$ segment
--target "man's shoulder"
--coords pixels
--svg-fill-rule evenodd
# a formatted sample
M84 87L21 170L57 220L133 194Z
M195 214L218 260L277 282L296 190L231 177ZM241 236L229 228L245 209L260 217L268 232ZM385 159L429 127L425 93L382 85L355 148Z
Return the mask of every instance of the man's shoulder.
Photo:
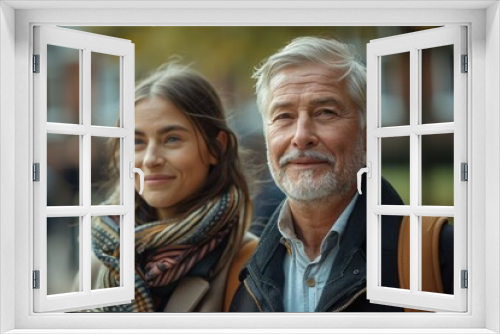
M381 184L381 195L382 203L386 205L403 205L404 203L400 196L396 190L389 181L382 177Z

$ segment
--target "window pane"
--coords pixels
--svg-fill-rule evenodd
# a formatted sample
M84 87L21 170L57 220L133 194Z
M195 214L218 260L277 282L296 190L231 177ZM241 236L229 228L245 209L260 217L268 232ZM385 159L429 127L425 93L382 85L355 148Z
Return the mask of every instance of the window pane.
M51 295L56 294L80 291L79 284L79 231L80 217L62 217L60 218L47 218L47 294Z
M63 206L80 205L79 183L80 181L80 141L79 136L73 135L47 134L47 206Z
M92 289L95 290L120 286L120 236L121 216L96 216L92 218L92 249L93 253L92 266ZM106 265L103 264L103 257L106 257Z
M80 50L57 46L47 45L47 121L50 122L80 124L80 66L79 62L80 54Z
M92 160L91 165L91 183L92 181L91 205L102 205L104 201L108 200L110 196L109 191L111 186L110 182L116 175L116 181L119 182L120 170L119 159L116 163L111 162L111 168L108 172L108 165L110 162L110 157L114 155L114 147L119 153L120 147L120 139L101 137L91 137L91 156ZM120 204L120 188L119 184L112 198L117 198L117 202L107 203L108 204Z
M422 77L422 124L444 122L454 122L454 75L453 68L454 64L453 59L453 45L421 50Z
M392 126L409 125L409 107L410 85L410 77L409 66L410 56L408 51L404 53L389 55L381 57L381 127Z
M120 57L95 52L91 52L91 81L92 85L91 98L92 117L91 118L92 125L107 126L119 126L120 94Z
M380 254L381 258L381 286L396 288L404 288L405 290L409 290L409 285L405 288L403 279L406 278L409 283L409 261L407 264L408 272L404 272L405 276L403 277L399 277L398 258L398 251L390 245L397 245L399 240L399 231L403 217L399 216L395 216L381 215L381 250ZM409 253L409 247L403 251L405 251L408 259L408 262L410 258Z
M454 206L454 200L454 138L454 134L439 134L437 135L426 135L421 137L421 142L422 148L421 152L422 164L422 205L447 206Z
M381 138L381 167L382 175L395 189L402 199L405 205L410 205L410 141L409 137L390 137L390 138ZM383 193L382 195L382 204L388 204ZM393 205L395 203L389 203Z
M453 275L454 269L453 256L454 258L453 246L454 242L453 237L453 217L421 217L422 247L422 261L421 265L422 269L422 282L421 291L440 293L453 294ZM440 229L436 228L438 225L443 227ZM440 256L435 256L437 251Z

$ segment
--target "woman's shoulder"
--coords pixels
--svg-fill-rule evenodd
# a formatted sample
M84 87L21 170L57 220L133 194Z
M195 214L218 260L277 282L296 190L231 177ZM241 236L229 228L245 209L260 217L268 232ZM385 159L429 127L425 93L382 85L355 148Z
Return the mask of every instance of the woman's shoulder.
M241 247L240 249L244 247L247 243L252 242L257 242L259 241L259 237L258 237L253 233L249 231L247 231L244 236L242 242Z
M246 232L243 238L241 245L234 258L232 262L232 267L235 267L240 270L244 268L242 267L248 262L255 251L257 247L259 241L259 237L250 232Z
M242 243L239 249L235 255L229 269L227 277L225 296L223 309L224 313L228 311L232 299L238 288L240 283L239 278L240 273L243 269L248 261L250 260L256 249L259 241L259 238L250 232L246 232L242 241Z

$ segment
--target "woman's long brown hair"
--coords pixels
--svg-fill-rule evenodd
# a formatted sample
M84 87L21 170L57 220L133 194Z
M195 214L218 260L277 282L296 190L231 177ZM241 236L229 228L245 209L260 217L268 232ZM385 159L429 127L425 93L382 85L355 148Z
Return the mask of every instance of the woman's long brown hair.
M172 103L186 115L200 133L209 151L217 159L217 164L211 166L205 185L201 190L182 201L176 208L180 217L186 216L208 201L224 193L232 186L239 188L245 197L245 229L248 228L252 209L249 188L243 172L238 152L238 142L235 133L228 127L221 99L212 85L201 75L195 71L185 66L181 66L174 63L162 66L155 72L136 86L135 95L135 103L154 97L160 97ZM119 159L119 139L112 139L110 143L111 157L108 169L110 181L113 185L110 200L113 204L119 202L119 171L117 167ZM136 205L136 224L157 219L156 210L148 205L136 191L135 199ZM227 144L225 150L216 138L220 131L227 133Z

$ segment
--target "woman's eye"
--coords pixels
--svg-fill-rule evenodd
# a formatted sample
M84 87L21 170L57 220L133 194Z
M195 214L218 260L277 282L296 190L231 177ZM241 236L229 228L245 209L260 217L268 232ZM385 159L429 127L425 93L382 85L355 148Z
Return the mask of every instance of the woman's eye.
M144 144L144 140L136 138L135 139L135 145L140 145Z
M170 136L166 138L165 141L167 143L174 143L180 141L180 138L179 138L175 136Z

